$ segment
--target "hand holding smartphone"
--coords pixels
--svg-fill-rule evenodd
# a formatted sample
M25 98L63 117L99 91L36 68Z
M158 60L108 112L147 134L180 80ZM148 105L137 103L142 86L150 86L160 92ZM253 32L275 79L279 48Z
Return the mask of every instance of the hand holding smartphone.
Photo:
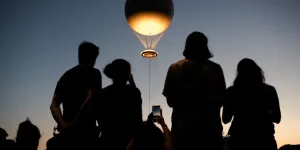
M152 107L153 121L153 122L157 122L157 117L161 117L162 116L161 111L161 109L160 105L153 105Z

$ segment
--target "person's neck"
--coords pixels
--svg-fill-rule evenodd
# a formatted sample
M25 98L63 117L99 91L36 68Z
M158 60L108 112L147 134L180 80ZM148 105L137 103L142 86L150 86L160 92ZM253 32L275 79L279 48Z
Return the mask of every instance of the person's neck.
M114 85L119 86L126 86L128 84L125 82L113 82Z
M93 68L95 66L91 64L83 64L79 63L78 65L80 66L89 67Z
M187 60L192 62L203 63L207 61L208 61L208 59L196 58L184 58Z

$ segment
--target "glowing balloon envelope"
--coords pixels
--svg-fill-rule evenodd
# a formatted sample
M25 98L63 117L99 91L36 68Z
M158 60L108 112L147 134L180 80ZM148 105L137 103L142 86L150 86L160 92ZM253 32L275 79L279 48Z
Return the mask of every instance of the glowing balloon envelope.
M145 49L141 54L143 57L150 58L156 57L158 54L154 49L156 45L166 30L170 25L172 21L174 13L174 8L172 0L127 0L125 6L125 15L128 23L131 28L135 31L137 36L143 45L144 45Z

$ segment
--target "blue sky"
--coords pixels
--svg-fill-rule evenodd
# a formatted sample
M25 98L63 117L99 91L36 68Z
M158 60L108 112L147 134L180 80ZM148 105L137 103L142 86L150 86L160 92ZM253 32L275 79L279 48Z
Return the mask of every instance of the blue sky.
M46 140L52 136L52 129L55 124L51 116L49 107L54 89L59 78L66 70L77 64L77 46L84 40L90 41L100 46L101 50L99 58L95 67L102 71L106 64L117 58L127 59L131 64L136 83L143 95L144 118L148 115L148 61L140 56L143 47L127 23L125 18L124 9L125 1L99 0L69 0L61 1L57 0L47 1L29 0L25 1L5 0L0 2L0 17L1 21L0 34L0 93L1 97L0 104L0 126L6 129L10 135L10 138L14 138L19 123L30 117L33 123L37 125L43 133L40 149L44 149ZM300 0L231 0L226 1L220 0L174 0L175 13L172 24L161 39L156 48L159 54L157 58L151 61L151 105L158 104L162 106L167 124L171 125L170 120L171 110L166 104L165 99L161 94L166 73L169 65L183 58L182 52L187 34L197 30L205 33L209 39L209 46L215 56L212 60L222 65L228 87L233 82L238 61L245 57L253 58L264 70L267 82L275 86L279 95L283 118L281 124L276 126L276 138L279 145L289 143L293 144L300 143L300 122L299 118L300 114L300 86L299 71L300 41ZM112 82L103 75L103 81L104 87ZM229 128L226 124L224 132Z

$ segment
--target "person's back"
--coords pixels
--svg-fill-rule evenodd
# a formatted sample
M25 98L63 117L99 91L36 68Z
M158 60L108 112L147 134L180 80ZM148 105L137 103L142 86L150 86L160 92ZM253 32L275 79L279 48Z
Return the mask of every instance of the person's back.
M141 108L141 104L142 104L139 92L129 85L124 86L110 85L102 90L101 99L101 112L103 117L101 118L102 122L101 127L102 128L101 139L104 141L116 143L116 147L119 143L123 143L121 147L124 147L130 139L131 136L136 128L138 127L142 120L140 112ZM114 137L109 137L112 136Z
M133 78L130 72L131 68L129 63L125 60L121 59L118 59L107 65L104 69L104 74L113 80L113 84L106 87L102 90L99 98L97 107L98 111L98 116L100 121L101 135L100 140L103 148L114 149L125 149L126 146L136 130L142 122L142 103L141 94L139 90L135 85ZM128 80L130 84L127 84Z
M183 53L185 59L175 63L170 66L166 77L163 93L167 100L168 105L173 108L172 119L172 131L174 136L175 144L174 149L186 149L186 146L193 147L199 147L199 143L210 145L208 144L213 144L216 149L220 149L222 136L222 126L220 116L220 109L222 105L221 99L226 87L223 72L221 66L218 64L209 60L213 56L209 51L207 44L207 38L203 33L197 32L193 32L187 37L185 49Z
M273 150L277 149L276 141L274 135L275 132L273 123L279 123L281 118L281 114L279 105L279 101L276 90L273 86L266 84L263 71L254 61L248 58L243 58L239 63L237 67L237 75L233 85L227 89L225 103L223 109L223 115L222 119L225 124L229 123L233 117L233 120L229 130L230 137L229 146L230 150L248 149L250 150L259 147L264 147L264 149ZM251 141L251 144L248 142Z
M62 76L57 83L52 101L50 108L53 117L57 123L58 128L59 132L63 132L65 134L60 134L53 139L51 143L56 143L55 145L61 148L65 146L70 147L70 146L74 147L83 146L88 149L87 146L92 146L95 142L99 134L97 133L96 120L95 110L93 106L93 102L97 95L99 94L102 87L102 78L101 74L99 70L94 68L97 58L99 54L99 47L89 42L83 42L79 45L78 52L78 60L79 64L71 69L65 72ZM63 109L63 114L60 106L62 105Z
M71 69L66 72L59 81L58 84L60 87L56 89L56 93L60 94L64 97L64 101L62 102L63 106L63 117L66 122L70 122L71 123L75 118L87 96L89 91L92 87L96 87L98 86L96 81L98 81L102 79L100 78L99 80L99 70L96 69L88 66L78 65ZM85 117L82 117L79 116L77 122L80 126L91 127L95 127L95 121L94 114L87 114L89 110L92 110L90 108L86 107L82 110L80 115Z
M275 131L272 117L271 112L272 102L277 96L276 91L274 87L266 84L262 84L264 85L244 89L240 87L232 87L228 88L227 93L227 98L232 97L231 98L226 105L223 111L229 112L228 107L232 110L230 110L234 117L231 124L229 131L231 138L229 145L230 150L238 150L241 148L250 150L259 146L265 147L265 149L272 150L277 149L277 145L274 136ZM252 141L250 145L249 141Z
M232 131L231 129L232 134L245 134L245 129L252 134L246 137L253 138L258 134L263 137L263 134L270 135L274 134L274 126L272 120L270 116L271 98L273 96L274 88L275 87L265 84L257 87L252 87L252 89L245 89L237 87L229 87L227 91L228 94L232 95L233 99L230 102L230 106L234 113L234 118L232 122Z
M173 75L175 79L172 85L174 89L171 89L176 92L171 93L174 97L178 97L178 101L173 101L173 108L181 109L185 111L202 111L197 108L205 105L200 104L205 104L207 108L208 102L213 103L212 101L214 98L214 86L216 86L217 78L216 76L220 68L218 64L209 60L201 62L191 61L187 59L183 59L171 65L170 70L174 70ZM218 102L213 104L220 106L220 102ZM181 99L187 99L184 101Z

